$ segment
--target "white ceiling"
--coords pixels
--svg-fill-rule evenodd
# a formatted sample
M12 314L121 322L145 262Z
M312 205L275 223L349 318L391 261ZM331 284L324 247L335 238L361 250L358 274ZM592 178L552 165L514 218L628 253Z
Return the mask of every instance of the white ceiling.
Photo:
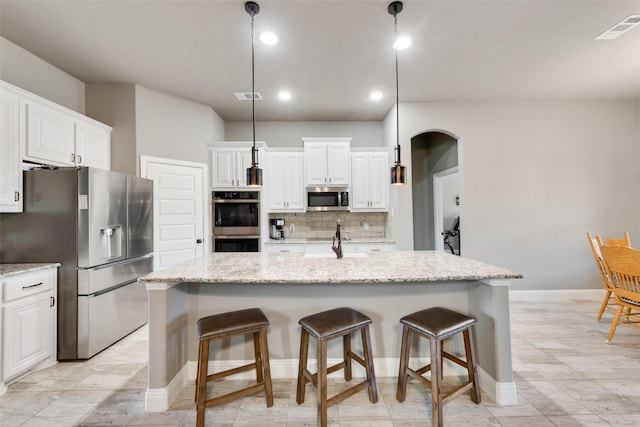
M400 101L445 101L583 99L640 99L640 25L616 40L594 41L594 37L631 14L640 14L640 1L585 1L575 0L429 1L407 0L398 18L399 32L413 37L413 46L399 54ZM211 106L225 120L251 120L251 102L235 100L233 92L251 92L250 55L250 18L244 9L244 1L152 1L118 1L0 0L0 35L86 83L134 83ZM256 89L265 99L256 103L256 120L381 120L395 104L393 18L386 10L390 1L326 1L316 0L278 1L258 0L262 11L255 17L256 33L269 29L279 34L280 43L272 47L256 42ZM294 98L285 104L276 98L281 87L292 91ZM372 89L383 90L385 97L375 104L368 97Z

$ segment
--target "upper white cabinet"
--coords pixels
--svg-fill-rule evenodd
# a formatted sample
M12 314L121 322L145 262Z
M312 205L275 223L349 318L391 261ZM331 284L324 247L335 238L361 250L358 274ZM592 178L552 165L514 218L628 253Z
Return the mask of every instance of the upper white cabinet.
M97 121L0 80L0 90L2 94L2 138L3 150L2 162L8 161L9 156L13 156L13 151L18 150L18 157L15 167L20 168L21 161L60 166L89 166L110 170L110 135L112 128ZM11 140L11 151L6 151L9 155L5 157L5 144L9 144ZM6 120L12 123L9 128L4 126ZM2 188L2 200L6 197ZM3 175L6 168L3 163Z
M50 163L62 165L75 165L75 138L74 134L75 126L74 117L58 109L25 97L21 101L22 109L26 115L26 126L24 159L37 162Z
M351 189L351 193L352 211L388 211L388 205L389 179L388 152L386 151L351 152L351 168L352 172Z
M23 208L22 195L22 176L20 156L19 115L19 96L7 89L4 85L0 85L0 212L22 212Z
M110 127L84 116L79 115L52 103L25 96L21 100L21 110L25 115L26 134L24 140L25 145L23 159L35 162L64 166L87 166L110 170Z
M75 126L75 160L77 165L93 167L110 170L110 128L102 127L86 121L76 121Z
M349 158L351 138L315 138L303 137L305 160L304 164L305 174L305 184L308 186L349 186L350 180L350 165Z
M253 143L247 142L221 142L217 143L213 143L210 147L211 179L211 186L214 188L239 188L247 186L246 170L251 166L252 162L251 149ZM263 155L263 151L264 142L256 143L259 152L256 153L259 166L264 169L260 162Z
M305 212L304 195L304 153L301 151L274 151L266 153L268 158L265 183L267 189L268 199L268 212Z

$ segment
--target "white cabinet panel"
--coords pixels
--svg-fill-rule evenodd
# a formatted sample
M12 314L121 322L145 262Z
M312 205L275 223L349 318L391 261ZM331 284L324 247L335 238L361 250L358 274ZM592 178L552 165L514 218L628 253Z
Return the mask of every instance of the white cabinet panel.
M22 212L23 208L22 195L22 176L20 154L19 127L19 96L4 86L0 86L0 212Z
M306 178L305 181L306 186L349 186L350 180L350 158L349 156L350 144L349 140L335 141L331 140L327 141L318 140L321 138L303 138L304 142L304 155L305 161L304 165Z
M269 152L268 159L267 178L264 183L268 189L268 211L273 213L278 212L304 212L305 208L304 199L304 186L303 182L304 176L304 156L302 152Z
M1 377L3 385L49 358L51 363L55 362L56 346L56 310L55 305L57 268L49 269L26 273L8 277L1 280L2 293L2 356Z
M383 212L388 210L389 173L387 152L355 152L351 153L352 188L351 186L352 211L374 211Z
M211 185L215 188L229 188L246 187L247 183L246 178L246 170L252 165L251 148L210 147L211 169Z
M75 161L74 137L75 127L74 118L68 114L52 107L29 100L23 100L24 110L26 114L26 139L25 158L39 162L52 163L62 165L73 165Z
M87 166L110 170L110 130L94 126L86 123L76 122L75 135L75 140L76 164L80 166Z

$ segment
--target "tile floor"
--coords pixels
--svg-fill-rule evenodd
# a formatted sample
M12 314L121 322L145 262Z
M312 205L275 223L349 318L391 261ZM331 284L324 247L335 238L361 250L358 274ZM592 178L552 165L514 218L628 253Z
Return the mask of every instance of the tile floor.
M444 408L445 426L640 426L640 333L626 328L618 328L612 344L605 344L605 338L612 316L609 311L600 323L595 320L600 301L575 300L568 303L532 303L516 302L512 304L512 333L514 373L518 391L517 406L500 407L485 397L482 404L474 405L467 395L460 396ZM0 426L17 426L195 426L195 406L193 402L193 384L187 385L168 412L151 414L143 412L146 380L146 328L142 328L89 361L60 363L53 367L33 373L10 386L6 394L0 398ZM402 405L395 400L395 378L378 378L380 401L374 405L369 403L365 391L353 396L329 410L329 426L396 427L430 426L430 395L411 381L406 400ZM226 405L207 410L206 424L218 427L258 426L265 427L275 426L298 427L315 425L315 396L309 385L306 402L302 405L295 404L295 380L275 380L274 385L274 407L267 409L261 395L250 396ZM341 387L340 380L330 383L330 392ZM227 381L224 387L236 387L238 382Z

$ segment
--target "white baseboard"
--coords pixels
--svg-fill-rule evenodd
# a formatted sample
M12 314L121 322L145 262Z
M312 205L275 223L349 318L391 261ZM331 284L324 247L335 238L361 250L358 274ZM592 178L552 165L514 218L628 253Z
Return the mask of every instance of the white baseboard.
M189 361L172 380L166 388L147 389L146 396L146 412L161 412L166 411L183 387L189 382L195 381L197 366L197 361ZM500 405L515 405L517 401L516 386L514 382L498 382L478 366L478 372L481 389L493 400ZM297 379L298 359L277 359L270 361L272 379ZM398 374L399 358L374 358L374 367L376 378L391 377L396 378ZM253 361L245 361L233 360L231 361L212 361L209 366L210 372L230 369ZM451 363L447 368L447 372L456 375L466 375L466 369ZM365 376L364 368L354 362L353 367L353 376L356 378ZM255 372L247 371L234 376L233 379L255 379ZM413 358L410 362L411 366L425 365L427 359L419 358ZM338 359L328 359L329 366L342 361ZM310 371L315 371L315 361L309 361L309 367ZM338 371L329 375L330 378L342 376L342 372Z
M145 408L146 412L162 412L166 411L187 383L188 381L188 375L190 375L190 362L188 362L169 383L167 387L163 388L147 388L145 403Z
M551 302L566 301L580 299L594 300L599 301L604 297L604 289L566 289L564 290L510 290L509 293L510 301L546 302Z

